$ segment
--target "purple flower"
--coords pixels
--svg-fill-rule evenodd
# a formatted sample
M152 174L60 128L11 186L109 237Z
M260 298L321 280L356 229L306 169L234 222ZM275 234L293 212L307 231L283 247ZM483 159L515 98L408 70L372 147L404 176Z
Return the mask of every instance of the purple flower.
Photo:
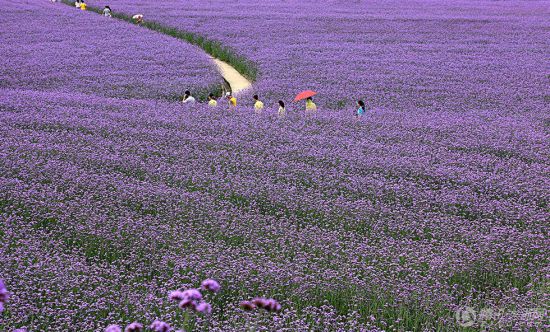
M118 325L112 324L114 325L109 325L105 330L105 332L121 332L122 330L120 326Z
M124 331L127 332L141 332L143 329L143 325L139 323L135 322L133 322L126 327Z
M265 310L274 312L282 310L281 309L281 305L274 299L258 298L254 298L251 302L252 302L252 304L259 308L265 309Z
M241 308L247 311L250 311L256 309L257 306L252 302L250 301L242 301L240 304Z
M183 292L183 299L197 300L198 301L202 299L202 295L198 289L189 289Z
M203 302L197 305L195 310L198 312L204 313L206 314L210 314L212 310L212 308L210 304L205 302Z
M191 308L189 309L195 310L195 309L197 305L196 301L189 299L185 299L181 301L178 306L182 309Z
M177 290L175 291L171 291L168 296L170 300L176 300L180 301L184 299L186 297L183 291Z
M156 320L151 324L150 329L153 330L155 332L167 332L171 331L171 329L170 325L162 321Z
M0 279L0 302L7 302L7 299L8 301L10 295L3 281L3 280Z
M220 290L220 286L218 282L212 279L205 279L201 284L201 288L205 290L208 290L213 292L217 292Z

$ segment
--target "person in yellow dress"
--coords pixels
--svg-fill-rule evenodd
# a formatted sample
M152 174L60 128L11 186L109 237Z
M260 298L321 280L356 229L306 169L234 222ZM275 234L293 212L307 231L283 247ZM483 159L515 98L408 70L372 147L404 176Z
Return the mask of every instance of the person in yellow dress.
M231 92L227 92L226 94L227 100L228 98L229 108L232 109L236 109L237 103L237 99L233 96L232 96Z
M213 108L217 107L217 102L212 93L210 93L208 97L208 103L209 107Z
M314 113L317 111L317 107L315 103L313 101L312 97L308 97L306 100L306 113Z
M255 101L254 107L255 111L255 113L260 114L262 111L264 107L264 103L263 102L259 100L259 96L258 95L254 95L253 98Z

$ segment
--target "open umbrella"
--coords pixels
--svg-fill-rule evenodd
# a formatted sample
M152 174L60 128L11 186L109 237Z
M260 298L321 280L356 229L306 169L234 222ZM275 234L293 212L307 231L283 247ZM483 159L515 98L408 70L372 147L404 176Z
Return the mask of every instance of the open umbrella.
M315 91L309 90L307 90L300 93L295 97L294 101L297 101L305 99L313 96L317 94Z

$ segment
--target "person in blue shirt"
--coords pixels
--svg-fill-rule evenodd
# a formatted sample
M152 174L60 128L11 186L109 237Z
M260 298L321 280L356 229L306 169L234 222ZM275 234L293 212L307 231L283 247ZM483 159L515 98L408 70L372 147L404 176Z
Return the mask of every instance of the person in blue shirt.
M356 116L359 117L363 116L364 115L366 111L365 104L363 100L358 100L357 103L356 102L358 108L356 112Z

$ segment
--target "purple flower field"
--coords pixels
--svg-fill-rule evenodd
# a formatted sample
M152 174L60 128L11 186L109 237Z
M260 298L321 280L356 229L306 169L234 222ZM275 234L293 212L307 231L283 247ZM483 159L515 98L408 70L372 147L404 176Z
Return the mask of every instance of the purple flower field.
M141 27L58 4L0 0L2 52L11 55L3 58L0 74L0 331L365 331L544 331L550 328L548 313L550 298L549 124L545 29L540 1L416 2L264 1L254 5L252 1L118 1L110 4L114 11L141 12L148 19L200 33L224 43L254 61L261 72L251 91L239 95L239 109L230 111L222 100L215 110L199 103L192 108L166 99L190 87L196 90L219 84L222 79L199 48ZM276 99L288 100L300 88L318 89L318 113L306 116L290 101L285 119L277 117ZM365 95L371 109L362 119L353 118L352 98ZM260 92L267 108L259 115L252 108L251 92ZM469 307L478 314L471 322L456 314ZM86 56L85 63L75 65L72 58ZM124 48L126 43L141 43L138 49Z
M82 12L61 4L52 4L47 1L40 1L24 3L10 0L0 0L0 13L2 20L0 51L2 55L0 62L0 87L5 88L92 93L102 96L132 98L172 99L182 95L187 88L194 90L219 86L222 81L213 65L202 50L160 34L88 12ZM32 22L32 24L22 24L22 22Z
M198 1L166 0L162 1L128 0L89 0L91 4L101 6L109 3L114 11L144 14L146 18L171 26L199 33L228 45L257 63L261 75L253 88L261 95L275 103L280 99L289 100L298 92L305 89L311 89L321 92L318 98L320 108L341 108L345 105L349 107L358 98L366 99L368 106L405 110L416 109L463 111L473 109L505 109L509 111L533 111L542 107L548 84L548 40L543 31L548 31L550 11L546 1L400 0L351 1L315 0L240 0L236 1L220 0Z

